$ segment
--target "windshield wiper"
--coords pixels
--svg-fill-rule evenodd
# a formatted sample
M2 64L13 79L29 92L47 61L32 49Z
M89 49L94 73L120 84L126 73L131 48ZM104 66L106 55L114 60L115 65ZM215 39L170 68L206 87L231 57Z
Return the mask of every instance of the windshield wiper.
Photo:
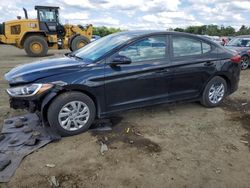
M71 57L73 57L80 60L82 60L84 59L71 53L67 54L66 55L66 56Z
M82 60L84 59L78 56L74 55L72 57L76 58L77 59Z

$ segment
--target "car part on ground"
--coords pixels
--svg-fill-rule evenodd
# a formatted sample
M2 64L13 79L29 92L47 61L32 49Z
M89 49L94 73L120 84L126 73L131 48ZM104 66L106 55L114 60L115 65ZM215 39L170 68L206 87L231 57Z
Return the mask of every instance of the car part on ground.
M61 138L52 128L47 126L43 126L39 117L35 114L27 114L25 115L11 118L5 120L2 131L0 135L0 183L10 181L11 178L20 164L23 158L40 148L46 145L51 142L60 140ZM92 131L108 131L112 130L111 126L111 122L108 120L100 120L95 122L95 127L92 127ZM56 166L52 164L47 164L46 166L52 168ZM21 124L21 122L23 126L16 127L16 124Z
M241 56L234 52L226 49L210 40L186 33L155 31L128 31L114 34L101 38L78 50L62 58L46 60L16 67L4 76L10 85L9 91L11 108L25 108L32 112L38 111L41 115L44 124L49 124L62 136L74 135L85 131L90 127L96 117L100 118L107 117L116 112L130 109L171 102L184 101L200 101L204 106L213 107L220 105L224 97L231 94L237 90L239 81Z
M92 37L93 28L91 24L84 27L80 25L68 25L70 24L62 25L59 21L59 7L39 6L35 6L35 10L37 10L38 19L28 19L27 11L24 8L25 14L25 19L19 19L5 22L2 24L0 24L0 43L6 44L13 45L21 49L25 49L28 56L35 57L39 57L46 56L49 49L69 49L74 51L84 46L89 43Z
M61 137L56 133L49 127L43 127L38 117L34 114L28 114L26 115L12 118L4 121L4 123L1 134L5 137L0 141L0 182L8 182L13 175L20 164L23 158L41 147L53 141L58 141ZM22 121L23 126L16 127L15 125L20 123ZM23 131L28 128L32 130L29 132Z

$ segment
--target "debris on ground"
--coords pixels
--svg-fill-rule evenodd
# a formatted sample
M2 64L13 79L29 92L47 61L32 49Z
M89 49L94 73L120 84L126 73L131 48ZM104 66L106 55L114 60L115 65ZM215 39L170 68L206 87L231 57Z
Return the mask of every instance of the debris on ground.
M41 133L37 131L33 131L32 134L33 137L36 137L41 135Z
M55 176L51 176L49 180L48 180L50 184L50 186L51 186L54 187L52 186L59 187L59 185L60 185L58 180L57 180Z
M46 164L45 166L51 168L53 168L57 165L53 164Z
M13 145L14 144L18 142L18 140L16 139L12 139L14 140L10 140L9 144Z
M0 134L0 141L1 141L5 138L4 134Z
M108 140L108 137L106 136L105 135L104 139L107 143Z
M28 146L32 146L36 145L36 144L38 141L38 139L34 138L32 138L24 142L24 145Z
M127 135L128 134L130 130L130 128L129 126L126 130Z
M15 127L18 128L20 128L24 126L23 122L21 120L17 120L15 123Z
M7 160L9 159L0 161L0 171L3 171L11 162L11 160Z
M215 171L216 174L221 174L222 170L220 168L216 168Z
M99 132L106 131L112 131L112 124L109 119L100 119L96 120L92 126L91 125L90 130L96 132L94 131L98 132L101 131Z
M0 148L0 182L8 182L13 175L20 164L23 158L41 147L53 141L59 140L61 137L54 132L50 127L46 127L42 126L37 115L33 114L29 114L19 117L15 117L4 121L4 123L0 137L1 141Z
M241 143L248 144L249 142L244 140L240 140Z
M143 136L143 135L140 131L135 128L133 128L132 131L136 136Z
M25 127L23 130L24 133L29 133L33 131L33 129L29 127Z
M178 156L176 156L176 160L179 161L182 159Z
M103 154L108 151L108 146L102 142L101 143L100 141L101 145L100 151L101 155L105 155Z

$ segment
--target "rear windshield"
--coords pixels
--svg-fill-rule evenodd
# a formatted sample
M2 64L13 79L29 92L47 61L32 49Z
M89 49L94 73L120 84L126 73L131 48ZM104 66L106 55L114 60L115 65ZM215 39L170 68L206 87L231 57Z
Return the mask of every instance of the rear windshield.
M245 47L250 47L250 38L235 38L231 40L227 45L230 46Z

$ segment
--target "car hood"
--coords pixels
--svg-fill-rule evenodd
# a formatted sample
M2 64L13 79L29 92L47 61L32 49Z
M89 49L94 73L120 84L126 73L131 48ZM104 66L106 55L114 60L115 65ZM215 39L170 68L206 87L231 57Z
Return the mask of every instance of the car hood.
M61 58L58 58L46 60L43 60L18 66L19 67L14 68L7 73L5 74L5 78L9 83L10 84L23 84L32 82L39 79L59 74L62 74L66 72L79 70L80 68L85 66L88 64L85 62L79 61L73 58L65 57Z

